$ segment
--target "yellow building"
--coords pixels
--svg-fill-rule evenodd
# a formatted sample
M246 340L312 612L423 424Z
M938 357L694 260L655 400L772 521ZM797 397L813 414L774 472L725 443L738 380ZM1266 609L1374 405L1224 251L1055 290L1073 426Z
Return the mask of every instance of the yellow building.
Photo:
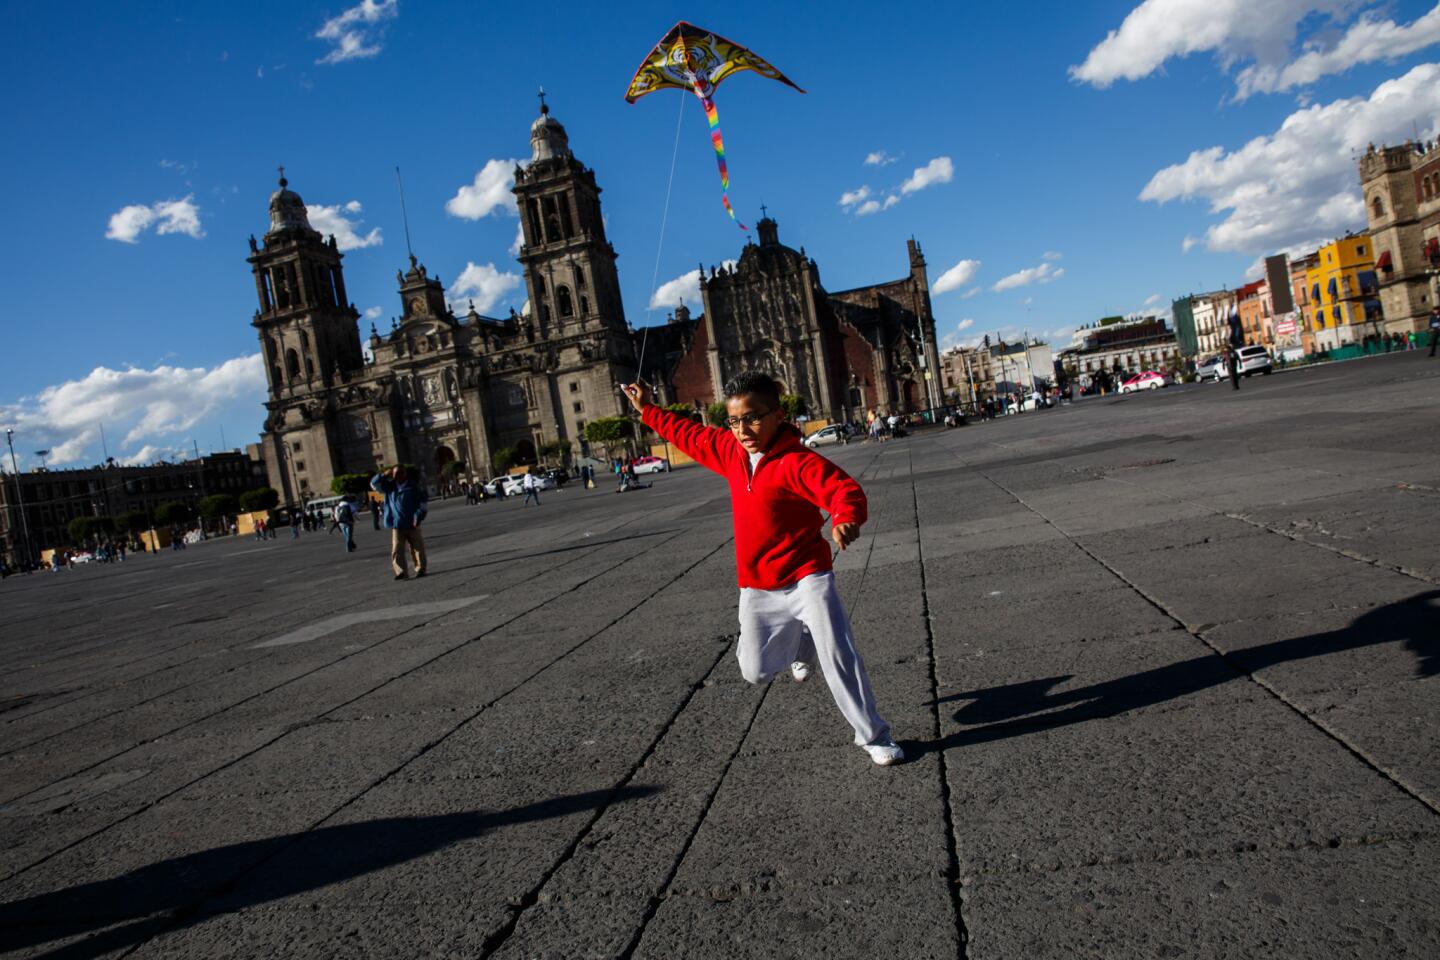
M1358 342L1375 329L1365 327L1367 321L1381 319L1378 286L1370 238L1365 235L1350 235L1319 248L1306 272L1307 300L1304 319L1309 333L1313 334L1316 350L1323 351Z

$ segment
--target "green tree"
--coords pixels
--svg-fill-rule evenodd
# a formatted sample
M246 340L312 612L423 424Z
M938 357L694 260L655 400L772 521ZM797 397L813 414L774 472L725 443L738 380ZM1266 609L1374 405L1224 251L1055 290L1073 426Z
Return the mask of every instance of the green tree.
M178 501L170 501L159 505L155 510L155 521L158 525L167 526L184 523L193 518L193 509L190 504Z
M572 443L567 439L557 439L543 443L538 447L538 452L541 459L546 461L553 460L564 466L568 464L572 455Z
M498 474L505 474L516 462L518 451L512 446L495 451L491 458L493 467Z
M605 450L608 457L614 445L621 444L633 437L633 423L627 416L598 418L586 424L585 433L588 442L602 446Z
M664 409L672 413L682 416L690 416L695 413L695 409L691 404L681 403L673 403L665 406Z
M446 463L440 470L440 477L443 481L452 482L469 471L467 466L463 461L453 460ZM368 485L368 477L365 485Z
M338 496L358 496L364 494L369 488L371 475L363 473L347 473L335 476L331 482L331 492Z
M725 425L725 420L728 415L727 405L723 402L716 402L709 405L707 409L707 419L711 425L719 427Z
M799 395L787 394L781 396L781 407L785 412L787 419L793 420L806 413L807 407L805 399Z
M240 495L239 502L241 510L245 512L261 512L273 509L279 504L280 497L278 491L268 487L264 487L246 492Z
M77 546L87 545L94 532L94 517L86 516L78 516L71 519L67 525L67 532L72 543Z
M199 504L199 513L204 519L214 522L239 512L239 502L235 496L225 493L221 493L205 497Z
M122 514L117 519L117 527L120 531L130 533L137 533L148 529L150 522L148 512L141 510L132 510Z

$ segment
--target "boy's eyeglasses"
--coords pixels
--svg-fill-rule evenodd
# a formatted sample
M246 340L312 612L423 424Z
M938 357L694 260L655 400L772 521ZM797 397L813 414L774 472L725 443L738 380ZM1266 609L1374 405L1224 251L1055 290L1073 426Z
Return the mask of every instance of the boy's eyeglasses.
M748 426L756 426L766 417L775 411L768 411L763 413L746 413L736 417L734 416L725 418L723 422L725 426L734 429L740 427L742 424Z

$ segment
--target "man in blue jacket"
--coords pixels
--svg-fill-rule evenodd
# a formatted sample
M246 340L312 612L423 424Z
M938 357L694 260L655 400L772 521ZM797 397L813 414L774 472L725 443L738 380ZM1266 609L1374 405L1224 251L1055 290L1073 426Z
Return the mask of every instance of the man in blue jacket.
M418 480L412 480L402 466L395 466L386 473L377 474L371 481L371 488L384 496L383 517L385 527L392 531L391 561L395 580L407 580L406 552L411 553L416 578L426 575L426 558L423 540L419 528L428 510L428 495Z

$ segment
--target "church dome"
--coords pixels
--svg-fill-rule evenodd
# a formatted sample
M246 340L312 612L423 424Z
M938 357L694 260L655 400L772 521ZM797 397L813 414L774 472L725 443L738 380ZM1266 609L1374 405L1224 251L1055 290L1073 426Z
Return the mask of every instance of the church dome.
M542 102L541 114L531 125L532 162L568 157L570 153L567 134L563 126L549 114L548 106Z
M279 182L279 188L270 196L269 207L271 225L269 233L295 229L313 230L308 220L306 205L298 194L288 189L288 181L283 175L283 169Z

